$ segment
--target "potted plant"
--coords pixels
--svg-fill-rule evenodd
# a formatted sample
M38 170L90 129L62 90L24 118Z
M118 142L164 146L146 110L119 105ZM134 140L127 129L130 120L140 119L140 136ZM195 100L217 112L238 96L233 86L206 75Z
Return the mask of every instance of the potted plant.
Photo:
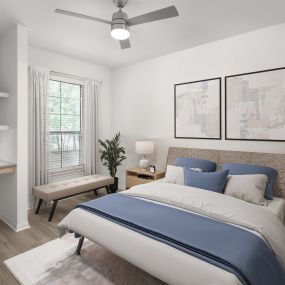
M99 138L99 143L101 147L100 152L100 159L104 166L108 168L110 174L114 179L114 184L111 188L111 192L113 193L117 191L118 189L118 177L116 177L117 169L122 163L126 158L125 153L126 155L126 151L125 147L120 146L121 143L120 138L120 133L117 133L111 140L107 139L103 141Z

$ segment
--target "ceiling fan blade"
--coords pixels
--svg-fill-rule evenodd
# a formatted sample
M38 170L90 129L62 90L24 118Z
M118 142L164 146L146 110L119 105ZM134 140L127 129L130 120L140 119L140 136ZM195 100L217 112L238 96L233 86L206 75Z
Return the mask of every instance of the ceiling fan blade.
M69 11L58 9L57 10L56 8L55 13L62 14L70 16L72 16L85 19L95 21L104 23L109 24L111 24L111 22L106 20L97 18L90 16L77 13Z
M173 17L179 16L179 14L175 6L172 6L168 7L158 10L145 14L129 19L128 22L129 25L132 26L136 25L150 22L155 21L161 20Z
M131 45L129 39L125 39L127 40L122 40L118 41L120 42L121 49L126 49L131 47Z

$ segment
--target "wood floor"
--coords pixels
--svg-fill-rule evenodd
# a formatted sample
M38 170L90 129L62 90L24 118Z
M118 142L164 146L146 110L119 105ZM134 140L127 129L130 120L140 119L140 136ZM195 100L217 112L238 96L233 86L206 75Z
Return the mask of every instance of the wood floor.
M19 284L2 262L7 259L41 245L54 239L58 238L58 234L56 226L74 207L78 203L93 199L94 199L94 193L90 192L76 197L60 201L59 202L52 222L47 222L48 219L50 208L41 209L38 215L34 215L33 211L29 211L29 221L31 228L20 232L16 233L0 220L0 285L17 285ZM98 197L105 195L106 192L103 188L98 191Z

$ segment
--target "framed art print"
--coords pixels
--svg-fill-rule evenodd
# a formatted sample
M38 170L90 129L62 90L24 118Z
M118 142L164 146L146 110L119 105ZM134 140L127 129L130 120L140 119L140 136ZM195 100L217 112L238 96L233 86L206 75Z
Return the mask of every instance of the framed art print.
M226 101L225 108L226 114L225 119L226 125L225 129L226 133L226 139L231 140L243 140L266 141L285 141L285 68L273 69L255 72L236 75L226 77L225 82L225 97Z
M197 81L178 84L175 84L174 104L175 138L207 139L221 139L221 78L210 79Z

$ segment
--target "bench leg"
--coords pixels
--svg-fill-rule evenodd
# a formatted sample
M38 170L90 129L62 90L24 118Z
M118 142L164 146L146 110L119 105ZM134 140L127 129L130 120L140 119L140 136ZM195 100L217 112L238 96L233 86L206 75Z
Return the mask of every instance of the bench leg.
M110 186L109 185L104 188L106 188L107 194L111 194Z
M97 190L94 190L94 195L97 196L98 195Z
M50 222L52 219L57 205L58 201L59 200L54 200L53 204L49 217L48 221Z
M76 254L79 255L81 254L81 249L84 241L84 237L82 235L79 239L78 245L76 250Z
M39 211L43 201L42 199L39 199L38 204L36 209L35 214L38 214Z

